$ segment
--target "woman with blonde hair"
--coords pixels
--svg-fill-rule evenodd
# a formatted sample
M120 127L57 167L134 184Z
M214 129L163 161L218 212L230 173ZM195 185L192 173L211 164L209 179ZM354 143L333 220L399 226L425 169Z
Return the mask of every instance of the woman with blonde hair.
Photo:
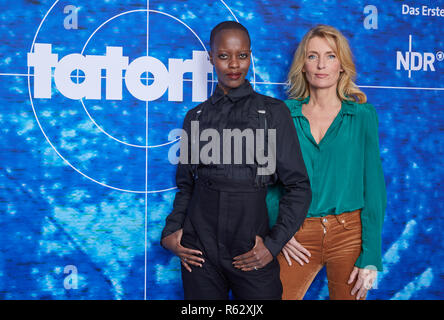
M304 37L296 50L289 74L289 99L286 103L292 114L312 190L312 200L306 219L297 233L283 248L278 258L281 269L280 273L283 286L283 299L302 299L318 272L326 265L330 299L364 299L376 278L377 270L382 271L381 254L381 234L386 202L386 191L379 150L377 114L374 107L367 103L366 95L354 83L356 73L348 41L337 29L326 25L318 25L310 30ZM267 199L270 212L275 210L277 194L270 192Z

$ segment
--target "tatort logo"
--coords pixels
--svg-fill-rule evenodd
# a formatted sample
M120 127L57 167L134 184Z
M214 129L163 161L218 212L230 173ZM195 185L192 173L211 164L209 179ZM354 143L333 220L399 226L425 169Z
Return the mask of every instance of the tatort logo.
M409 35L409 48L407 52L397 51L396 54L396 70L401 70L401 68L408 71L408 77L411 78L411 71L436 71L434 66L435 60L441 61L444 59L443 54L440 50L436 54L436 60L435 58L435 54L431 52L418 52L412 51L412 35Z
M192 102L199 102L206 101L208 94L208 74L212 74L212 66L209 62L207 52L203 51L192 51L192 59L168 59L168 68L159 60L150 56L138 57L129 64L129 57L123 55L123 47L106 47L106 55L94 55L70 54L59 60L57 54L52 53L52 44L36 43L34 52L28 53L27 58L28 67L34 67L34 98L51 99L51 80L52 68L55 68L54 75L54 81L57 88L64 96L70 99L102 99L102 70L106 70L106 100L122 100L122 73L125 69L124 81L127 89L135 98L144 101L151 101L156 100L163 96L168 88L168 101L183 101L183 77L185 73L192 73ZM73 72L79 70L84 73L84 80L75 82L71 79ZM152 83L146 85L141 81L144 75L153 77Z

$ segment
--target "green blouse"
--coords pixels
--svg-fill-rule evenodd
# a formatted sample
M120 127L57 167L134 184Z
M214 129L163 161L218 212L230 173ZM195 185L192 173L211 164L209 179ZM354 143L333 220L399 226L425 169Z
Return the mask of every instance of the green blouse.
M376 110L371 104L360 104L345 100L342 103L341 109L318 145L311 134L309 122L302 113L302 105L308 103L309 97L303 100L285 100L287 105L291 112L298 136L303 157L310 180L312 191L312 200L307 217L319 217L362 209L361 215L362 231L362 246L361 253L354 266L361 268L373 266L382 272L381 243L381 237L382 227L386 205L386 192L383 172L380 157L378 131L378 122ZM277 214L280 189L274 187L269 189L266 200L272 224Z

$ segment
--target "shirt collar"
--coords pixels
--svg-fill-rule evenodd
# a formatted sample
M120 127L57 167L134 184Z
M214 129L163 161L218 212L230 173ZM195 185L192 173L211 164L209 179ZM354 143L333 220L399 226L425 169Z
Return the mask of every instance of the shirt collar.
M309 102L310 96L307 97L301 100L294 100L297 101L293 108L292 107L291 113L293 117L304 117L304 116L302 112L302 106L303 104L307 104ZM342 100L342 103L340 112L343 114L347 114L354 115L356 110L356 106L355 106L353 101L346 100Z
M236 88L230 89L226 96L233 102L237 101L253 93L253 89L251 85L247 79L243 84ZM217 85L215 91L211 97L210 99L211 99L212 104L215 104L225 96L225 95L222 89Z

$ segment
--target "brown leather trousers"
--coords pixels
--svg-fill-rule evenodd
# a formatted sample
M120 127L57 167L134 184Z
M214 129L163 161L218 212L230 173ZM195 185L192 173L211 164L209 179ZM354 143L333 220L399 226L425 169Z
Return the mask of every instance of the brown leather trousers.
M324 217L316 218L306 218L303 224L299 230L295 235L295 239L311 253L308 264L304 262L302 266L297 262L292 259L292 266L289 266L282 252L278 255L278 259L280 266L280 276L283 287L283 294L282 298L285 300L301 300L304 296L318 272L319 272L325 264L326 267L330 300L352 300L356 299L356 294L351 296L351 292L356 280L350 284L347 283L355 263L361 252L361 222L360 215L361 209L336 215L328 215Z

